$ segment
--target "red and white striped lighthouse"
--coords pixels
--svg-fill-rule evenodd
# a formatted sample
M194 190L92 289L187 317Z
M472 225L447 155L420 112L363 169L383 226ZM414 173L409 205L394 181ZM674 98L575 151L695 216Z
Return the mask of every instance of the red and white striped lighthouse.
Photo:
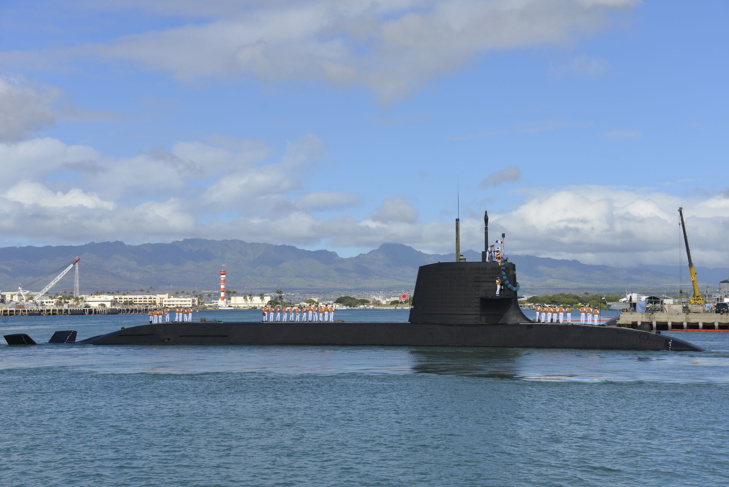
M226 277L227 273L225 269L219 271L220 277L220 294L219 307L226 307L227 301L226 303L225 286Z

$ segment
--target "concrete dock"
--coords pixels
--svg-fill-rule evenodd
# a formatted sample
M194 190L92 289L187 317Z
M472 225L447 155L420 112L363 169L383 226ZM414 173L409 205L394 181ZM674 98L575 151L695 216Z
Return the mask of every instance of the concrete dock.
M679 313L665 312L639 313L633 312L622 312L619 317L617 323L619 327L635 328L643 324L649 324L653 330L662 330L666 331L675 330L679 331L683 330L724 331L729 331L729 314L698 312Z

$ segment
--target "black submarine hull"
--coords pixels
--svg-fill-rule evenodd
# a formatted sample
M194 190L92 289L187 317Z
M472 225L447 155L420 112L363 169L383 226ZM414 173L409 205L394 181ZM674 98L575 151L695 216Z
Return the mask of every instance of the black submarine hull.
M196 322L141 325L90 338L79 342L97 345L249 345L378 346L471 347L550 348L635 350L702 351L698 347L677 338L631 329L572 324L553 324L531 323L460 326L445 324L416 324L401 322L354 322L304 323L288 322L274 323L240 322L221 323Z

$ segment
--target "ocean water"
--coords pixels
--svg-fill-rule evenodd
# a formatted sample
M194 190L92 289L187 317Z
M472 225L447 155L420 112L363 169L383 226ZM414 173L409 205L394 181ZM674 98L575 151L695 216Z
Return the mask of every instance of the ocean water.
M564 350L386 347L166 347L50 345L31 347L0 346L0 486L125 486L158 485L191 486L618 486L690 486L725 485L729 476L729 428L724 413L729 395L729 333L675 332L677 336L706 348L705 352L643 352ZM146 321L141 315L63 317L0 317L1 334L26 333L42 343L57 329L78 329L80 339ZM338 320L407 320L407 311L338 311ZM258 312L223 311L196 313L195 319L258 319Z

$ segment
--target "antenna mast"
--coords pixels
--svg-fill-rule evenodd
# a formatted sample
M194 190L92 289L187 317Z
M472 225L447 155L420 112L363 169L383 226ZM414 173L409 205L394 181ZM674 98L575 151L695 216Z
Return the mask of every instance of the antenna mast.
M489 220L487 210L484 213L484 250L482 253L482 262L487 262L487 257L489 242L488 230L488 226Z
M455 247L455 261L460 262L463 260L461 255L460 248L460 198L459 179L457 179L457 211L456 226L455 230L456 234Z

